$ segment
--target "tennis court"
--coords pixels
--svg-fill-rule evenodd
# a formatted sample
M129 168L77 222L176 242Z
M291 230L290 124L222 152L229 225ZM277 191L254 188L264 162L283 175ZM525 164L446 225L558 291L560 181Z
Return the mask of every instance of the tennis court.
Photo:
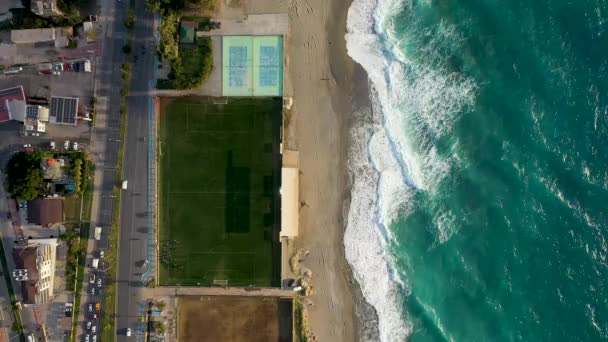
M222 62L223 66L223 73L222 92L223 96L282 96L283 90L283 40L281 36L224 36L222 40L223 52Z
M275 217L278 181L277 174L278 138L281 110L281 98L233 98L220 100L193 98L162 99L159 141L160 196L159 201L159 268L161 285L242 286L253 284L259 286L278 286L280 268L277 221Z

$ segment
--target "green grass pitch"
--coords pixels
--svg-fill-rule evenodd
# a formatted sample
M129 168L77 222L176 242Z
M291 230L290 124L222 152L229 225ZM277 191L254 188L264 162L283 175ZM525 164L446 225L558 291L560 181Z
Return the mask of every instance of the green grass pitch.
M159 135L159 273L161 285L193 285L208 286L219 280L227 280L229 286L279 286L278 234L275 228L275 186L278 175L275 170L278 124L281 113L281 98L255 99L251 98L231 99L225 104L214 104L211 100L200 98L162 99Z

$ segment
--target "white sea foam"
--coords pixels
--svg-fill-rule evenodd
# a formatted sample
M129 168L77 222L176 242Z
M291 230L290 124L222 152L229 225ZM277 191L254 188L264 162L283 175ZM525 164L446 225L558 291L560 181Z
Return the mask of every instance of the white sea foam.
M477 88L474 82L442 67L442 56L455 50L462 41L453 27L443 22L437 29L419 33L431 39L422 51L433 63L433 67L412 63L400 45L405 42L397 36L392 18L412 6L407 0L354 0L349 10L346 40L349 55L366 69L373 86L372 101L376 115L372 124L367 120L355 120L352 131L352 142L349 164L353 185L344 241L347 259L366 299L378 313L380 341L404 341L412 330L412 324L405 316L401 294L410 295L409 285L400 272L394 269L395 262L390 250L399 244L388 229L395 219L406 216L413 208L414 197L419 190L432 194L454 167L460 167L461 159L455 154L444 156L439 153L435 144L440 137L450 133L453 124L464 108L473 103ZM453 212L443 212L434 219L438 244L446 242L456 233ZM452 151L457 150L457 142L453 142Z

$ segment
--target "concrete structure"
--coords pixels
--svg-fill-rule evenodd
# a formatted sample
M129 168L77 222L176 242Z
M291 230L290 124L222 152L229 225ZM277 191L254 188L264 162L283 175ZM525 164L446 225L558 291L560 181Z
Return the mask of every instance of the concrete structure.
M69 97L51 97L50 105L49 122L51 123L71 125L77 126L78 99L79 98Z
M26 131L45 132L46 130L46 124L49 119L49 112L48 108L42 106L36 105L26 105L26 112L24 124Z
M42 17L58 16L63 13L57 8L57 0L32 0L30 4L30 10L35 14Z
M26 117L26 102L21 100L11 100L7 101L7 107L9 114L10 118L17 121L24 122Z
M11 31L11 42L15 44L22 45L47 44L47 45L57 47L67 47L69 39L73 35L73 30L69 27L64 28L50 28L36 29L14 30Z
M299 209L300 205L299 198L299 151L283 150L283 165L281 175L281 226L280 239L298 237L299 225Z
M54 294L54 284L56 251L58 242L55 237L50 239L30 239L25 245L14 247L13 251L13 255L16 271L20 275L16 280L20 283L21 287L24 306L35 306L47 303L51 300Z
M209 31L197 31L196 35L199 37L210 36L239 35L287 35L288 29L289 17L287 13L282 13L278 14L256 14L248 15L244 18L234 19L227 19L215 18L211 20L221 22L221 28Z
M59 198L38 198L28 203L28 221L31 223L37 224L41 226L46 227L56 223L60 223L64 221L63 210L63 200Z

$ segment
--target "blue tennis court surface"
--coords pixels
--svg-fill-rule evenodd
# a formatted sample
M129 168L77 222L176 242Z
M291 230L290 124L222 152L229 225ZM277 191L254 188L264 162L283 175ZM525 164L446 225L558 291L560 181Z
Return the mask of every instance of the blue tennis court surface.
M283 40L281 36L223 36L223 77L222 96L282 96L283 78Z

